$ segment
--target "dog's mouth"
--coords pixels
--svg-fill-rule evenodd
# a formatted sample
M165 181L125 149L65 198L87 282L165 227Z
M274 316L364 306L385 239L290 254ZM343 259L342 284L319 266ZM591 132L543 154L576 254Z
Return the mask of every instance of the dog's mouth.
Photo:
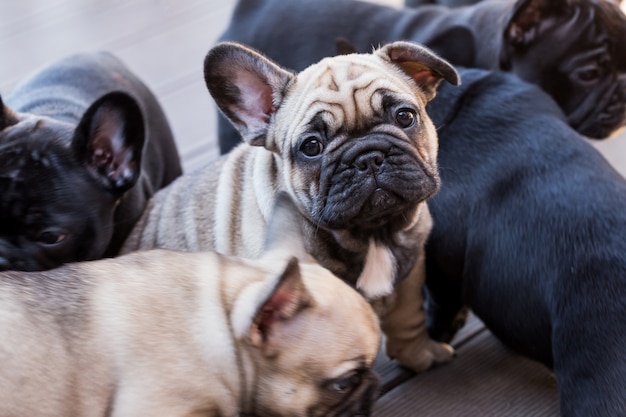
M382 227L393 218L405 212L408 206L410 207L401 196L379 187L372 192L369 197L365 199L358 213L353 216L353 225L366 229Z
M366 167L343 161L335 172L330 174L326 181L329 185L325 200L316 220L318 224L333 229L351 229L355 228L368 230L395 225L399 228L411 221L411 214L419 204L434 194L439 189L439 178L436 172L425 167L405 151L397 150L389 152Z
M626 82L611 83L612 87L608 91L604 91L602 95L592 94L575 110L567 115L569 124L575 128L578 132L591 139L596 139L600 140L610 137L617 131L626 126Z

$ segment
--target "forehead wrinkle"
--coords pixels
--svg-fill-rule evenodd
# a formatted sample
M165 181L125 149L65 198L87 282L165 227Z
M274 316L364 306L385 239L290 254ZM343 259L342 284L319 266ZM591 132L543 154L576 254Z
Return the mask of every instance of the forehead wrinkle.
M359 103L369 103L368 96L372 94L370 90L375 81L374 79L366 79L365 85L354 81L348 82L332 82L332 86L339 86L339 90L332 88L328 88L324 86L318 87L315 95L308 100L301 100L294 113L302 116L301 122L306 117L319 112L320 108L325 108L337 118L336 123L342 123L355 120L359 111L363 114L367 114L369 109L360 107Z
M343 109L341 105L337 103L329 103L319 99L314 101L308 106L299 106L298 113L292 113L297 120L306 120L306 123L294 123L289 125L289 129L284 133L289 137L295 137L300 135L306 131L309 127L309 123L314 119L316 115L321 114L324 121L327 127L331 125L333 121L332 117L334 117L338 120L343 120ZM303 111L302 115L298 114ZM342 116L338 116L339 113Z
M381 91L392 91L396 94L400 92L411 98L410 102L415 102L418 86L401 70L393 67L381 59L371 55L345 56L326 58L302 71L298 76L296 84L295 95L290 98L287 106L289 115L297 123L291 123L287 135L293 135L297 133L294 129L301 129L304 121L308 122L307 117L312 117L323 109L327 109L329 114L336 117L335 121L326 125L335 125L347 128L354 128L359 126L347 126L346 121L352 121L356 125L362 117L357 117L358 112L366 118L372 116L375 111L379 110L380 100L375 99L380 95ZM361 103L372 107L366 108L359 107Z

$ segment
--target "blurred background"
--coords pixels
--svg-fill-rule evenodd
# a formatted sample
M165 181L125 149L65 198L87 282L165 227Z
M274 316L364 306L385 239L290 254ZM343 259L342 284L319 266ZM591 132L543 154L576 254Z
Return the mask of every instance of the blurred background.
M6 96L20 79L49 62L76 52L102 49L111 51L118 56L153 89L166 111L177 139L185 170L191 170L217 156L216 131L216 110L204 84L202 73L202 62L207 51L215 42L228 23L236 0L0 0L0 94ZM622 133L612 139L593 143L622 174L626 176L626 134ZM399 7L403 0L370 0Z

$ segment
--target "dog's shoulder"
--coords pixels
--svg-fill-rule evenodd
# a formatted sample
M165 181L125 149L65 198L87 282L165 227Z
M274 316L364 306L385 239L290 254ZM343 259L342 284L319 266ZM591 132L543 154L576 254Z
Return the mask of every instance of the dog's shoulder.
M507 73L479 69L457 68L463 83L458 87L453 87L443 84L439 87L437 95L433 101L427 106L427 110L438 130L462 124L468 126L479 124L484 125L490 123L516 123L524 120L519 117L531 103L536 108L541 109L536 114L542 113L547 114L557 119L566 120L561 110L552 98L535 85L523 81L514 75ZM453 120L464 117L473 118L474 124L469 120L462 123Z

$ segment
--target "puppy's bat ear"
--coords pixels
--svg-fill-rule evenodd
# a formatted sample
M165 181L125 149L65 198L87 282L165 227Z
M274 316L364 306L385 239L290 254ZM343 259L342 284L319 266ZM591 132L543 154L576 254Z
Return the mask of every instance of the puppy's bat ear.
M338 37L337 39L336 37L335 43L336 51L337 55L346 55L354 53L357 53L357 50L353 43L351 42L347 39L342 37Z
M276 196L271 216L266 227L265 241L263 257L269 257L286 258L293 256L303 261L309 262L313 262L313 257L307 253L305 246L304 237L300 221L300 216L297 207L289 195L285 192L280 192Z
M274 356L284 349L285 345L289 343L289 336L294 332L299 333L298 326L292 324L299 314L313 305L314 301L303 282L297 258L291 258L270 291L257 309L248 334L248 339L251 345L259 349L265 356L270 357Z
M575 6L568 4L568 0L518 0L515 4L507 20L503 34L503 40L504 44L500 58L500 67L504 70L510 70L511 49L517 49L522 48L528 45L538 38L546 29L550 29L556 24L562 24L561 20L555 20L551 21L547 18L554 16L558 16L573 12Z
M426 100L430 101L435 97L437 88L442 79L453 85L460 85L460 76L452 65L425 47L409 42L400 41L387 44L374 52L400 68L416 82L423 92Z
M90 106L84 114L75 131L72 146L76 158L87 170L93 178L105 188L116 195L120 195L135 184L141 172L141 163L145 137L145 130L143 113L135 99L123 92L112 92L101 97Z
M259 146L267 146L266 135L269 122L283 97L283 91L286 85L292 78L293 74L285 70L261 54L245 46L232 42L224 42L217 45L209 51L204 61L204 75L207 88L220 109L239 131L245 141L252 145Z
M3 103L1 95L0 98L0 131L10 126L18 123L18 118L16 114L7 106Z
M500 55L499 62L501 69L507 71L511 69L511 60L516 51L524 48L533 42L547 30L551 30L556 25L563 25L562 21L558 19L550 19L550 17L559 16L565 16L565 14L574 12L575 6L570 4L569 0L517 0L508 17L505 26L503 34L503 44Z

